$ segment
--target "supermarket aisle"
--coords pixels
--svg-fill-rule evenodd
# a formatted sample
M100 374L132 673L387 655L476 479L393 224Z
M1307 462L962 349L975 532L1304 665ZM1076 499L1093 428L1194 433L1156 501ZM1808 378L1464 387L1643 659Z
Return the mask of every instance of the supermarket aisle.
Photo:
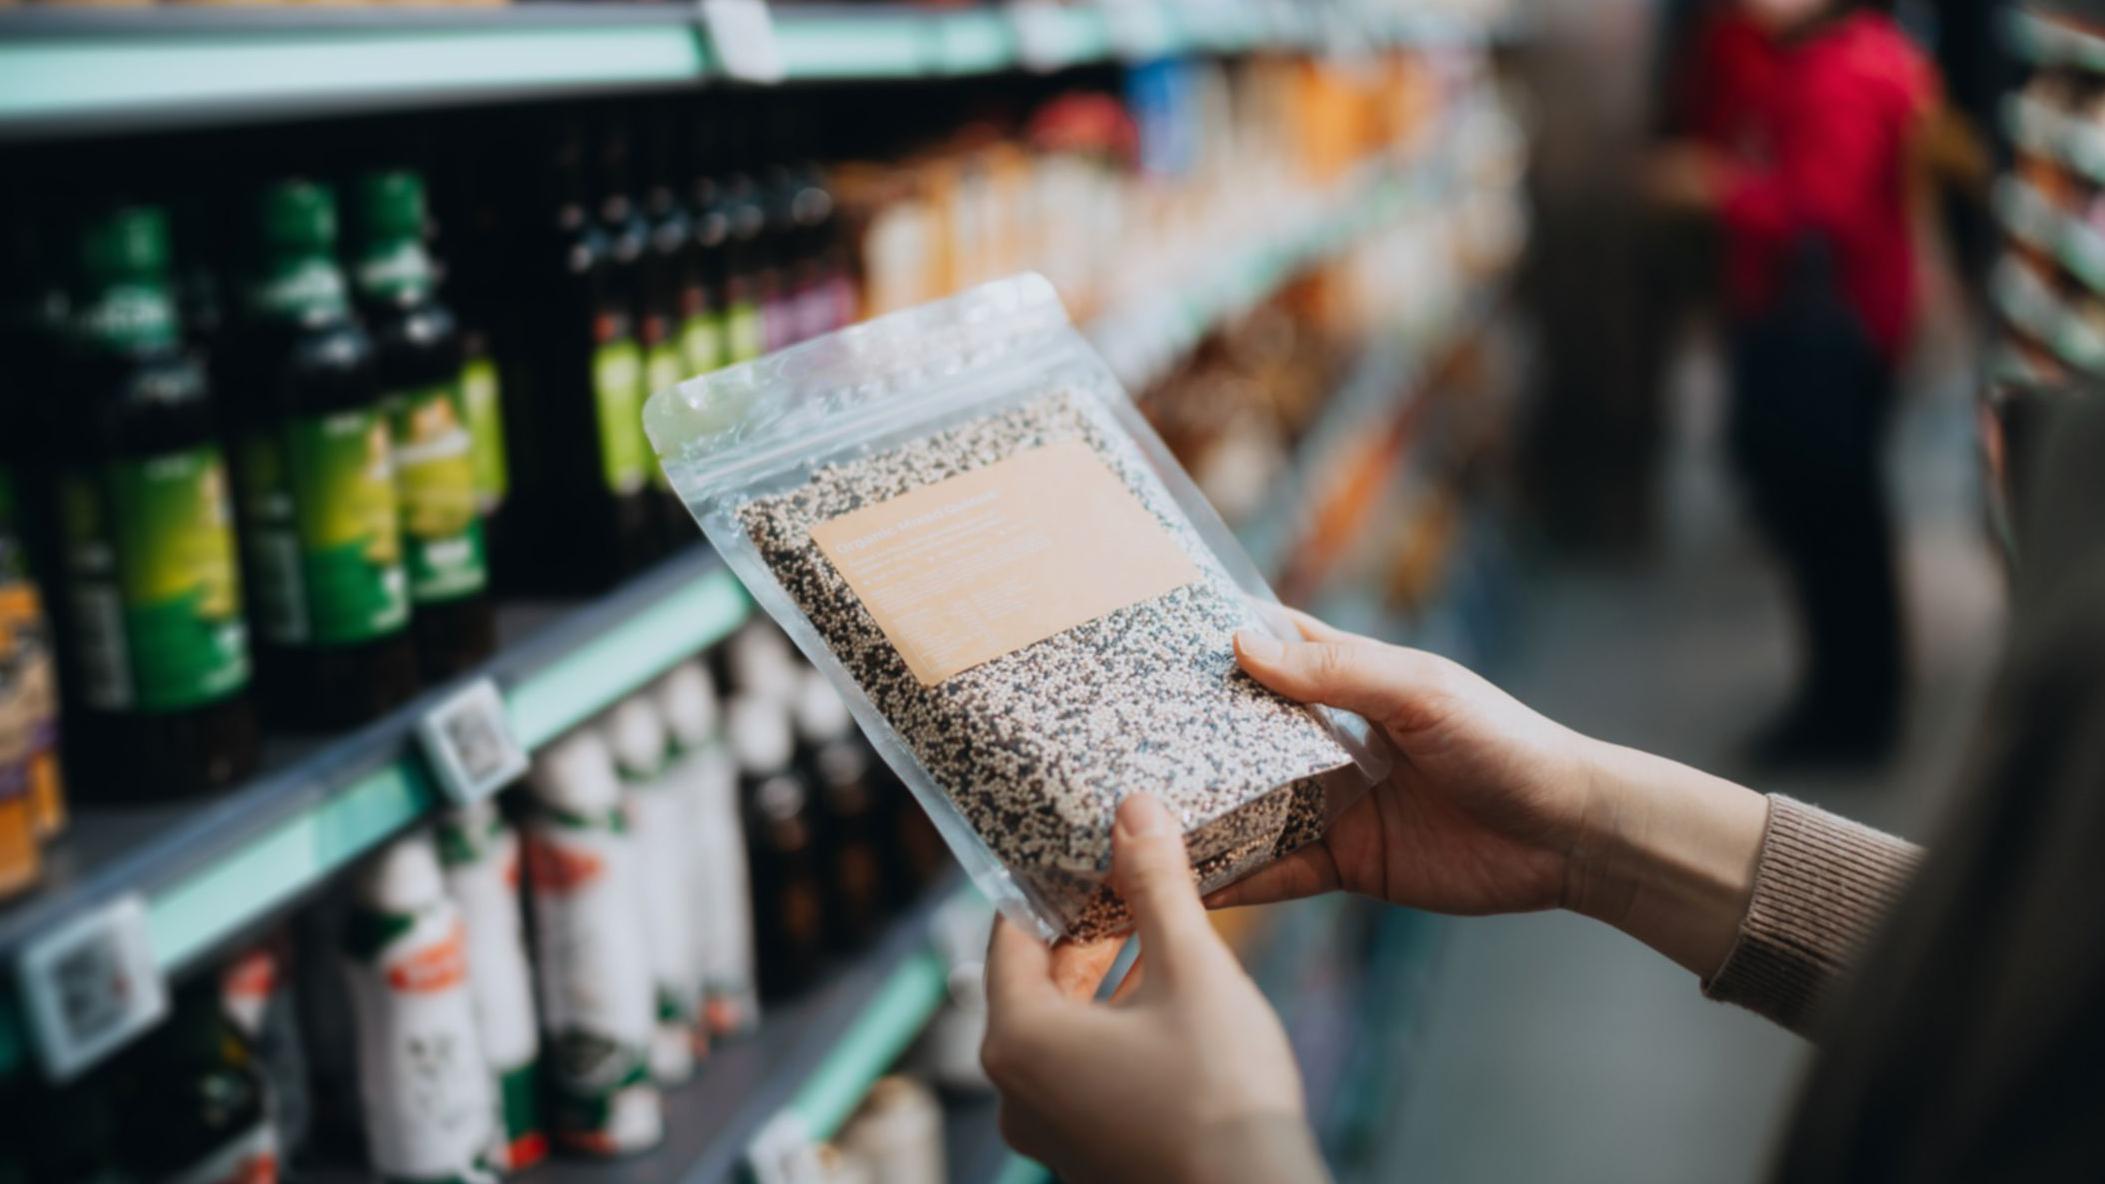
M1689 976L1626 938L1594 923L1563 915L1450 921L1394 1141L1373 1179L1398 1181L1717 1182L1760 1179L1794 1081L1806 1064L1807 1046L1750 1015L1703 1000ZM1789 654L1780 585L1743 526L1715 460L1716 376L1684 366L1665 553L1646 570L1550 572L1528 591L1534 615L1501 678L1528 702L1573 726L1751 781L1733 755L1787 686ZM1999 574L1979 538L1964 368L1946 368L1949 379L1918 391L1897 432L1893 466L1908 515L1906 562L1918 693L1906 749L1893 769L1878 775L1761 783L1919 838L1946 782L1993 655L2000 613Z

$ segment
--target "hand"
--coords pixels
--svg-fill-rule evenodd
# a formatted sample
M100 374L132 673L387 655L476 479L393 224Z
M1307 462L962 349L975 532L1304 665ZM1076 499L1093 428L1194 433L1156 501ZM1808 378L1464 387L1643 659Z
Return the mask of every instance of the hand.
M1262 995L1212 927L1198 897L1175 819L1154 798L1137 793L1121 804L1113 834L1113 880L1133 912L1147 962L1144 977L1128 980L1111 1003L1092 1002L1121 940L1049 948L1004 920L996 923L987 963L989 1022L981 1058L1001 1097L1001 1127L1008 1144L1069 1180L1149 1182L1319 1180L1324 1172L1306 1125L1298 1070L1283 1029Z
M1453 661L1334 630L1302 614L1293 614L1304 640L1292 643L1250 633L1237 635L1237 658L1250 676L1286 697L1354 711L1384 730L1400 756L1389 777L1373 786L1332 824L1324 838L1208 898L1214 908L1263 903L1340 889L1437 912L1480 914L1564 907L1612 923L1702 976L1717 970L1730 950L1747 906L1767 820L1767 800L1742 787L1658 757L1590 739L1547 720Z
M1461 915L1557 908L1572 897L1571 876L1593 804L1587 766L1589 741L1535 713L1461 665L1422 651L1382 644L1333 629L1301 613L1292 614L1306 642L1295 645L1249 631L1236 636L1237 660L1253 678L1288 698L1351 710L1385 731L1399 755L1391 774L1343 812L1322 839L1209 898L1215 907L1269 902L1339 889L1405 905Z
M1646 164L1643 177L1643 189L1652 202L1671 209L1704 210L1715 208L1724 198L1726 165L1717 150L1699 144L1682 142L1666 145L1656 150Z

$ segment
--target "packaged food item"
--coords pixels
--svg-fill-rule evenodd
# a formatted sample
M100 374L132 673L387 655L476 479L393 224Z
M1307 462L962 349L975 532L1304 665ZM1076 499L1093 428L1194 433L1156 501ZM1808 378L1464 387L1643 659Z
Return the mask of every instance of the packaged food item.
M949 1178L946 1166L942 1106L931 1089L916 1078L895 1074L878 1079L836 1140L842 1149L867 1164L872 1184L943 1184Z
M20 690L7 666L0 662L0 901L35 886L42 871L41 845L37 833L29 775L31 719Z
M526 822L526 856L548 1057L549 1124L559 1146L588 1154L615 1157L655 1146L663 1132L661 1099L650 1073L650 1050L655 1030L654 997L636 855L628 833L614 761L602 737L585 728L538 752L529 779L535 802Z
M699 660L689 659L666 674L653 688L653 695L666 722L674 751L664 777L689 799L689 858L695 902L693 944L704 990L703 1026L710 1035L729 1037L752 1030L759 1018L749 867L739 815L738 767L721 733L719 703L708 674Z
M518 835L488 798L450 812L440 820L437 835L447 888L460 910L465 924L467 957L481 1047L499 1096L500 1126L490 1157L497 1168L510 1173L531 1166L547 1156L548 1142L539 1114L537 1085L540 1045L520 900L520 846Z
M696 1024L700 1017L702 986L692 938L695 897L689 873L693 863L689 796L667 777L668 735L663 719L651 699L638 694L619 703L602 724L622 778L624 806L640 868L642 922L648 946L656 1009L656 1026L651 1046L652 1075L662 1086L686 1082L694 1070Z
M0 703L0 714L19 709L27 719L27 737L21 765L32 829L38 841L48 842L64 831L67 823L64 783L59 757L59 708L53 640L40 589L28 565L19 530L12 473L0 465Z
M1239 628L1285 631L1262 578L1073 327L1044 279L1026 274L857 326L652 396L645 424L682 498L747 588L847 699L856 718L931 815L983 894L1046 939L1112 933L1131 923L1108 881L1111 821L1123 795L1144 787L1179 816L1201 886L1213 889L1312 839L1379 770L1385 756L1362 719L1281 699L1238 671L1231 638Z
M357 1071L371 1173L390 1184L493 1181L496 1176L484 1159L492 1143L498 1106L479 1039L462 916L445 891L441 867L430 837L419 832L389 845L363 873L343 934L344 968L357 1035Z

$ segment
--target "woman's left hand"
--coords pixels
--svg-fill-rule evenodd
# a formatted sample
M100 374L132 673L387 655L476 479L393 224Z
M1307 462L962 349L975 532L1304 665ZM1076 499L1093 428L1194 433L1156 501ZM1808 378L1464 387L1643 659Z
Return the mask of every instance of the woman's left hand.
M1299 1072L1282 1027L1263 996L1210 924L1192 877L1178 825L1154 798L1136 793L1121 805L1114 830L1114 882L1135 915L1146 973L1107 1004L1092 1000L1120 945L1117 940L1049 949L1005 920L994 929L987 965L989 1024L982 1054L985 1069L1000 1093L1002 1134L1012 1147L1072 1181L1294 1181L1322 1179L1325 1173L1305 1120Z

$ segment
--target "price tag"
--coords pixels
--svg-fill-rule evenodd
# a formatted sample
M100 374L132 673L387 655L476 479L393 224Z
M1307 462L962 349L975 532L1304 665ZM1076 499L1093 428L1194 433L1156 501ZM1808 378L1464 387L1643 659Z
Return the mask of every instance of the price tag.
M442 790L455 802L464 804L483 799L526 773L530 761L513 733L504 703L494 683L487 676L466 684L424 715L415 728L422 747Z
M49 1077L55 1082L67 1082L160 1020L167 1011L166 988L153 954L144 900L135 893L115 899L43 935L25 949L18 966L19 983L29 1025Z
M816 1143L801 1115L785 1108L761 1127L748 1145L747 1163L756 1184L823 1184L826 1174L818 1156Z
M773 84L783 81L787 72L779 41L765 0L698 0L698 12L716 59L731 77L742 81Z
M1060 6L1050 0L1012 0L1007 9L1015 32L1019 59L1027 68L1041 72L1057 71L1070 64L1069 26Z
M1176 32L1165 0L1100 0L1112 43L1120 57L1128 61L1145 61L1171 53L1176 47Z

